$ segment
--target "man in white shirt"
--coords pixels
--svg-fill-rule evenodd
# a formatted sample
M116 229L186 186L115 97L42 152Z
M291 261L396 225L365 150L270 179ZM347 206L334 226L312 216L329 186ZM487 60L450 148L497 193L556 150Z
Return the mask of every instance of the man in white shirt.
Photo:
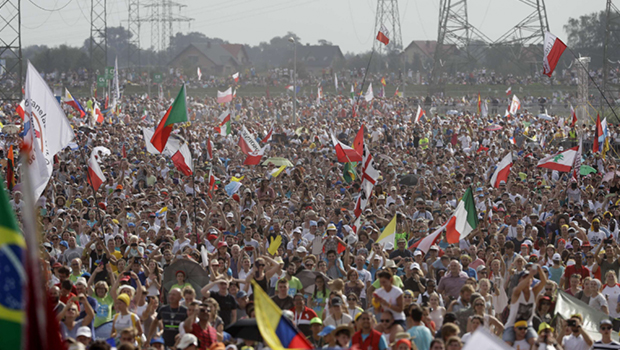
M592 339L588 334L582 327L582 317L580 314L576 314L566 321L565 326L561 327L559 336L562 340L562 346L564 349L579 350L589 350L593 343ZM571 334L564 336L564 335L568 330Z

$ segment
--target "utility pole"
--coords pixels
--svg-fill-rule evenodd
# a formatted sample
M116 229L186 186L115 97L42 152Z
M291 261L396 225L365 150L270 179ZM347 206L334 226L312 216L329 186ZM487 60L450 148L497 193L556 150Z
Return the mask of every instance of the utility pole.
M402 40L400 20L398 5L398 0L377 0L377 7L375 21L375 28L373 35L377 34L383 25L389 32L388 37L391 40L387 46L387 51L397 51L402 50L403 46ZM383 52L385 45L376 40L373 40L373 49L379 53L386 53Z
M128 67L133 66L141 67L140 44L140 0L128 0L128 30L129 34L128 43Z
M107 0L91 0L91 17L90 40L90 44L89 51L90 55L91 69L96 72L102 73L107 65L107 10L106 6Z
M22 67L21 22L21 4L20 0L5 0L0 2L0 101L6 101L19 102L22 98Z

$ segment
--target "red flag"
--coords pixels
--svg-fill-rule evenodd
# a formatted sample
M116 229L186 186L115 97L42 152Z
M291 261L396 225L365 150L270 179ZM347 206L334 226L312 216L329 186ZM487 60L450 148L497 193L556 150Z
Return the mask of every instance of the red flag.
M265 151L265 147L263 147L263 148L257 151L253 151L249 152L249 153L243 164L246 165L258 165L260 162Z
M212 160L213 159L212 142L210 140L210 135L207 139L207 156L208 160Z
M355 138L353 143L353 147L360 156L362 156L364 145L364 124L362 124Z
M552 74L560 58L567 46L559 39L554 35L549 32L545 32L544 41L543 71L543 75L544 74L550 77Z
M572 105L571 106L570 105L571 109L572 120L570 126L572 129L575 126L578 120L577 119L576 113Z
M272 126L268 133L261 141L261 142L266 143L270 142L272 139L273 130L273 126Z
M489 148L487 147L481 146L477 149L476 153L479 153L484 151L485 152L489 151Z
M89 184L93 187L94 191L97 192L99 188L106 180L106 179L96 159L97 156L94 151L88 162L88 176L87 180Z
M389 41L388 34L389 36L389 33L385 27L385 26L382 25L377 35L376 39L381 42L385 45L388 45Z
M12 191L14 186L16 182L14 170L15 160L14 158L13 145L11 145L7 156L7 163L6 176L7 186L10 191Z
M343 163L362 161L362 156L354 149L350 147L345 145L336 139L332 133L331 137L336 151L338 162Z
M481 113L481 96L479 92L478 95L478 113Z
M127 155L125 143L123 143L122 150L122 152L123 158L127 158Z
M24 120L25 110L25 100L22 100L16 108L16 113L20 116L22 120Z

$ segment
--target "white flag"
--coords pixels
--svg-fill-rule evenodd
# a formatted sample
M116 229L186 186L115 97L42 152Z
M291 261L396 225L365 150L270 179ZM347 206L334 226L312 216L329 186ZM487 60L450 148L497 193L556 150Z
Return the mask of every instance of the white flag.
M119 102L121 97L119 85L118 66L118 60L116 56L115 63L113 81L112 102L111 107L112 105L111 109L114 110L116 106Z
M32 143L32 151L29 159L34 198L39 199L52 175L53 165L53 157L68 145L74 139L74 133L61 107L50 89L34 66L28 61L28 66L25 85L25 119L24 128L30 128L24 142Z
M338 89L338 79L336 74L334 74L334 81L336 92Z
M202 75L200 67L197 67L197 72L198 80L201 80Z
M372 86L372 84L370 84L364 98L368 102L370 102L374 97Z
M521 108L520 101L516 95L513 95L513 98L511 102L510 109L510 114L515 115L520 108Z

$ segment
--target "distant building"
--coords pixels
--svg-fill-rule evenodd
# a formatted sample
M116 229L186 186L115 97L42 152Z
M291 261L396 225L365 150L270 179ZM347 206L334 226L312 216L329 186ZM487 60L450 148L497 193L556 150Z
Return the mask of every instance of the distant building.
M314 75L320 75L326 72L331 68L335 68L335 64L340 60L344 60L344 56L338 45L297 45L297 62L305 67L308 72ZM275 48L271 50L265 50L258 48L254 48L250 50L251 63L260 69L268 69L282 67L292 67L294 56L293 46L291 44L290 48Z
M414 40L404 50L403 54L407 65L415 69L431 68L434 61L435 52L437 48L437 41L433 40ZM458 54L458 49L453 45L446 45L447 50L446 55L454 54Z
M203 75L223 75L232 74L243 69L251 64L244 45L238 44L221 44L213 42L205 43L191 43L175 57L169 62L169 66L182 69L187 72L196 70L196 67L200 67Z

